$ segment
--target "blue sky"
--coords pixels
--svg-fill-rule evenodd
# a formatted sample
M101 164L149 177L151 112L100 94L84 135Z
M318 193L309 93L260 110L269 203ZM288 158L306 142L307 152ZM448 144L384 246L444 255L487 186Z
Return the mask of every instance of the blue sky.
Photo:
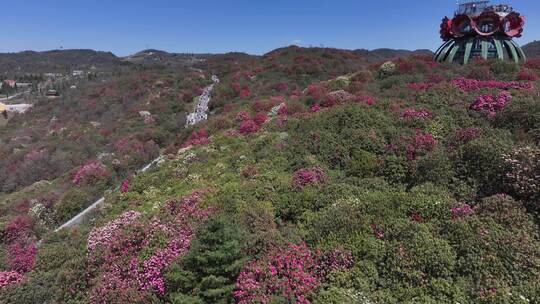
M409 49L429 48L436 49L440 43L438 32L441 19L445 15L451 15L455 7L455 0L377 0L368 2L363 0L153 0L36 0L14 1L0 0L3 4L2 21L4 31L0 45L0 52L14 52L24 50L45 50L62 48L88 48L112 52L120 56L128 55L146 48L154 48L174 52L212 52L242 51L253 54L262 54L276 48L292 44L307 46L322 46L353 49L360 48L374 49L383 47ZM517 42L524 43L540 39L540 0L510 0L510 4L527 17L525 35Z

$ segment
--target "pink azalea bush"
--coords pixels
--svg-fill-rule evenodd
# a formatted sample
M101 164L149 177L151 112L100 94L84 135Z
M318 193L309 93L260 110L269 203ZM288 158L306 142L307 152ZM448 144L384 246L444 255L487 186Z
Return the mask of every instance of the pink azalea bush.
M417 223L421 223L425 221L424 220L423 216L419 213L414 213L410 216L410 220Z
M306 186L314 184L319 184L325 182L327 178L326 174L321 167L316 166L316 167L300 169L293 173L293 180L292 184L294 188L299 189L303 188Z
M81 166L75 174L72 180L72 183L79 186L85 183L92 182L90 181L102 179L110 176L110 174L106 167L102 164L96 161L91 161Z
M247 86L244 87L240 90L239 95L242 98L246 98L250 96L251 94L251 92Z
M283 103L278 109L277 114L280 115L286 115L288 114L288 110L286 105Z
M244 135L245 135L257 132L260 128L260 124L259 126L255 121L250 119L251 120L249 120L242 122L239 128L239 132Z
M470 215L474 213L474 209L468 204L462 204L458 206L451 208L451 210L452 218L456 219Z
M259 303L271 303L274 296L282 297L291 302L302 304L310 304L309 296L329 272L338 269L344 269L353 266L351 253L337 250L322 254L318 250L312 251L303 242L300 245L291 244L283 248L274 248L260 260L255 260L247 263L237 279L234 296L238 304Z
M524 69L518 73L518 80L525 81L534 81L538 80L538 76L533 71Z
M309 96L314 99L316 100L320 100L325 94L326 96L326 90L323 86L317 85L311 84L313 85L310 85L305 89L303 93L305 96Z
M239 111L241 112L238 112L235 118L237 122L242 122L246 121L250 119L250 116L248 112L244 111Z
M278 83L273 86L273 90L274 89L280 92L284 92L288 90L289 89L289 85L287 83L281 82L282 83Z
M452 138L453 138L452 143L466 143L478 137L481 133L481 129L472 127L468 128L466 128L460 129L456 131Z
M162 296L165 292L165 281L163 277L163 271L177 258L188 250L190 242L193 238L196 227L209 216L212 210L208 208L204 209L200 208L198 204L202 196L207 190L199 190L183 198L167 202L161 209L159 216L152 218L149 224L145 223L140 213L135 211L130 211L100 228L96 228L90 233L87 243L89 267L92 271L90 297L90 303L103 303L129 301L143 302L148 293L154 293ZM157 238L163 244L156 248L153 241Z
M427 90L432 87L432 84L420 82L421 83L410 83L408 84L408 88L416 91L423 91Z
M12 270L22 274L27 272L31 270L34 264L34 260L37 252L37 248L33 242L27 244L23 242L15 242L8 247L8 253L9 255L8 264L11 269Z
M373 105L375 104L377 100L374 96L366 95L358 95L354 98L356 102L368 105Z
M130 183L129 184L129 179L125 179L122 183L120 187L120 191L121 193L125 193L129 191L129 187Z
M10 285L18 283L22 281L23 279L23 275L15 271L0 271L0 290Z
M318 104L314 104L310 106L310 111L313 113L319 112L321 110L321 106Z
M267 115L266 114L261 112L258 112L254 115L253 120L256 124L260 126L264 124L268 119Z
M11 218L4 228L2 232L2 237L5 242L11 242L24 237L27 236L30 230L33 225L33 220L31 217L24 215L19 215Z
M141 213L136 211L129 211L122 214L121 216L102 227L98 228L94 228L90 233L87 240L87 250L90 252L94 251L98 246L109 246L114 239L116 232L122 228L129 225L134 222L137 218L141 216Z
M200 145L204 145L210 143L209 135L207 131L204 129L200 129L198 130L194 130L183 145L181 146L183 147Z
M422 119L431 118L433 114L428 110L424 109L420 109L418 110L410 108L405 110L401 113L401 118L405 120L416 119Z
M416 130L415 135L409 138L406 138L405 141L408 142L405 147L407 159L410 161L414 160L420 155L435 150L438 144L437 140L434 138L432 134L425 132L421 130Z
M475 100L470 106L471 110L479 111L485 113L489 117L494 117L499 110L503 109L506 104L511 100L512 96L508 91L502 91L495 95L489 94L485 94L478 96Z
M376 224L372 224L371 226L373 235L374 235L376 239L382 239L384 236L384 231L382 227Z
M484 88L488 88L506 90L512 89L523 90L529 90L533 89L533 85L530 83L525 83L514 81L507 81L487 80L483 80L469 79L461 77L462 78L457 78L451 81L452 84L462 90L467 92L476 90Z

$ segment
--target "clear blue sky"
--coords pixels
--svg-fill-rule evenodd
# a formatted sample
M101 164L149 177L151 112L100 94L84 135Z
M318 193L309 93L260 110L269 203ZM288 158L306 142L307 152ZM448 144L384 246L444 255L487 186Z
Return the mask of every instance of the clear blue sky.
M24 50L45 50L63 48L88 48L113 52L121 57L149 47L174 52L216 52L239 51L255 54L261 54L276 48L292 44L335 47L352 49L361 48L371 49L384 47L410 49L428 48L435 49L440 43L438 31L440 22L444 15L452 15L456 0L377 0L368 2L364 0L142 0L0 0L2 11L3 38L0 44L0 52L14 52ZM524 43L540 39L540 0L510 0L510 4L527 17L525 35L517 42Z

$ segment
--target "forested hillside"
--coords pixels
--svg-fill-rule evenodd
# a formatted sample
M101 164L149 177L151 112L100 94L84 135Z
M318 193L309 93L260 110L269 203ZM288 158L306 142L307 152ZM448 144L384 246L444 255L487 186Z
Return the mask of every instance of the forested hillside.
M335 49L287 47L259 56L235 53L212 56L192 69L137 67L105 81L98 80L56 101L41 100L30 113L18 116L1 132L0 166L12 171L0 173L1 191L0 303L412 303L540 303L539 179L540 175L540 59L521 65L496 61L478 61L465 67L435 64L429 56L417 55L385 62L366 60L359 52ZM185 130L185 115L213 73L221 79L212 92L209 119ZM54 233L54 229L105 192L105 200L88 223ZM133 174L136 169L161 154L164 160L145 173Z

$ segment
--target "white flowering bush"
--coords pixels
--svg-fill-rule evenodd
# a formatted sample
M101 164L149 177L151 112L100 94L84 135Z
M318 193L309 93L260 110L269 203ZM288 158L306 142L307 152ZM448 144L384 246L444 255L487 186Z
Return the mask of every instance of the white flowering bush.
M395 63L391 61L387 61L380 66L378 73L380 78L383 79L395 74L396 70L396 65Z
M534 200L540 198L540 148L527 146L519 148L503 156L506 168L506 172L505 176L507 181L507 186L518 195L525 199L529 199Z

